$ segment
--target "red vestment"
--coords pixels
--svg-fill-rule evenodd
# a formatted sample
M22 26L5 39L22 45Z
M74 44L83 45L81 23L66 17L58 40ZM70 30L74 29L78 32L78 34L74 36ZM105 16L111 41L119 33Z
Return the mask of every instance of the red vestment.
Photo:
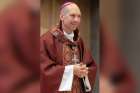
M74 42L72 42L65 37L63 33L60 29L58 25L50 30L42 36L40 41L41 45L40 49L41 53L41 93L63 93L58 91L62 78L64 71L66 65L70 64L74 64L72 63L71 62L72 53L71 46L77 45L77 49L76 50L78 51L77 54L79 58L79 61L87 65L88 68L89 66L89 71L88 76L92 89L95 81L96 71L96 66L95 62L92 57L91 55L84 46L82 39L78 36L78 30L74 31ZM73 85L72 91L75 91L73 89L77 87L77 88L81 89L81 86L80 80L78 77L74 76L74 81L72 82L75 82L75 80L78 82L76 86L74 86L75 83L73 83ZM91 91L92 92L87 92L89 93L93 92ZM81 91L83 90L79 90ZM72 92L74 93L76 92Z

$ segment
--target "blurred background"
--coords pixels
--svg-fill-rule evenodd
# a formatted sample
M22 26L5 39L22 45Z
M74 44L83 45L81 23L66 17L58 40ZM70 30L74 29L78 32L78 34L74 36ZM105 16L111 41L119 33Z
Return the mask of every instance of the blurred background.
M39 50L39 43L40 23L40 1L38 0L0 0L0 93L40 93L40 65L39 61L40 57Z
M131 77L131 79L126 78L124 79L127 83L125 84L127 85L121 86L124 90L126 87L127 92L123 92L123 93L140 93L140 77L139 70L140 62L139 64L140 58L140 36L139 38L140 32L140 25L139 27L140 21L140 1L138 0L100 0L100 20L104 27L100 27L102 28L102 30L108 31L106 32L112 35L112 37L111 38L107 38L111 40L112 38L116 40L113 41L115 43L117 43L113 45L119 48L119 51L117 48L115 52L119 54L116 55L121 55L121 58L126 60L124 61L120 61L115 63L120 63L120 62L125 65L123 67L127 68L126 73L127 71L127 77ZM117 89L113 92L109 92L112 93L116 92L118 93L122 93L117 91ZM115 90L113 85L111 91ZM124 83L123 80L121 81L122 80L119 81ZM124 77L126 76L121 76L121 78ZM107 35L105 35L109 37L111 36ZM132 92L132 90L135 90L135 92L134 91ZM112 57L110 54L110 58ZM118 90L119 88L117 86ZM112 48L111 46L110 49ZM122 84L118 85L119 86ZM118 67L120 67L119 65Z
M68 1L73 1L78 4L82 12L82 22L80 28L80 33L83 38L86 45L92 52L94 58L98 66L100 73L97 73L97 77L95 86L93 91L96 93L140 93L140 76L139 72L140 60L140 36L139 38L140 32L140 17L139 19L140 13L140 1L138 0L76 0L70 0ZM56 24L59 20L59 8L62 3L68 0L6 0L1 0L0 3L0 93L40 93L40 84L39 77L40 71L39 54L39 40L40 36L48 30L52 26Z

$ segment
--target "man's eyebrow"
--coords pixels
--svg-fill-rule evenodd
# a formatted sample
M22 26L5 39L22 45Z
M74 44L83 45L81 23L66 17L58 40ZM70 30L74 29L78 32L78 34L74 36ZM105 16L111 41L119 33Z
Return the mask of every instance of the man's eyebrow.
M81 14L77 14L73 13L69 15L76 15L81 16Z

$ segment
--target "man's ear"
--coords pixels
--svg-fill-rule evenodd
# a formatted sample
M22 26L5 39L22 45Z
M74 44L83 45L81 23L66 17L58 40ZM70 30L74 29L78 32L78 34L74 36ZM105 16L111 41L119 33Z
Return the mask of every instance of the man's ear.
M61 13L60 16L60 20L63 20L64 17Z

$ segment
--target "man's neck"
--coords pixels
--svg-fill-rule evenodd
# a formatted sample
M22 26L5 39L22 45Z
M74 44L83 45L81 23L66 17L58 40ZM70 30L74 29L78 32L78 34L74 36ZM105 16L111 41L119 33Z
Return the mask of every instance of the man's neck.
M67 27L62 26L63 32L64 30L67 34L71 34L73 31L66 28Z

